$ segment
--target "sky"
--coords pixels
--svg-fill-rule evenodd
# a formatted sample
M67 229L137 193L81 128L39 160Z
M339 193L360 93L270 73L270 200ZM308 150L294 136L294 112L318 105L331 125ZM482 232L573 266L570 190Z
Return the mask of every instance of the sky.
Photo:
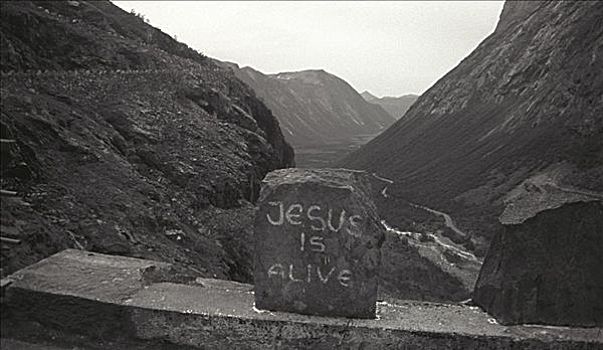
M252 67L266 74L309 69L323 69L344 79L360 92L367 90L377 96L398 96L410 93L421 94L454 67L494 30L503 6L503 1L468 1L464 2L432 1L398 2L360 1L263 2L161 1L113 1L116 5L127 11L134 10L149 19L151 24L210 57Z

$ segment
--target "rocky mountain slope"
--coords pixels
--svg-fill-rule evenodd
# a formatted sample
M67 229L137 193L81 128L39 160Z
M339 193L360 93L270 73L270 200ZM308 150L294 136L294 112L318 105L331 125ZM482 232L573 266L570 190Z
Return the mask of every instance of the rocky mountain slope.
M368 103L344 80L322 70L312 70L271 74L264 74L249 67L239 68L236 64L228 63L226 65L232 69L236 76L249 85L271 110L279 120L285 139L292 144L298 157L298 163L302 166L325 166L319 162L305 159L316 153L331 152L341 156L365 143L392 124L396 120L379 106Z
M500 228L497 219L509 197L534 190L529 181L544 177L554 184L584 190L603 191L603 74L603 2L506 2L497 29L457 66L420 97L401 120L338 165L346 167L368 169L396 181L389 190L392 195L450 213L464 230L476 237L486 237L476 243L487 248L487 241ZM395 215L396 208L391 205L389 214Z
M369 92L365 90L361 95L367 102L381 106L382 108L397 120L401 118L417 99L420 96L412 94L409 94L397 97L386 96L381 98L376 97Z
M25 1L1 3L1 40L2 74L0 127L2 140L2 276L57 251L69 247L173 262L184 270L205 276L251 281L249 239L252 233L253 206L262 176L274 169L293 165L293 151L283 138L278 122L269 110L246 85L202 55L147 24L137 16L123 11L109 2L68 2Z

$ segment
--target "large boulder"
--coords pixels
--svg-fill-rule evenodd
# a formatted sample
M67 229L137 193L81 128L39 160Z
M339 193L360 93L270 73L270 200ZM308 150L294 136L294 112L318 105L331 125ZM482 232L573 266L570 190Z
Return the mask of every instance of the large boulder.
M584 326L603 326L603 274L601 269L603 265L603 202L591 199L587 201L576 201L550 207L526 218L518 218L509 211L501 217L506 224L505 231L494 238L476 284L473 298L477 304L506 324L533 323L559 325Z
M380 249L384 239L384 231L378 217L371 195L370 179L364 172L335 169L286 169L270 172L263 182L255 224L255 256L254 261L255 301L258 308L307 314L364 318L375 318L378 272L381 258Z

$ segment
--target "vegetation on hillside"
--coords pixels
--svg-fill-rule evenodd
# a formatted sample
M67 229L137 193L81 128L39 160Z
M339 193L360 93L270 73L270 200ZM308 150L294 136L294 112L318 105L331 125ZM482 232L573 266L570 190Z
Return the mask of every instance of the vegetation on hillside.
M199 53L108 2L25 2L2 2L1 43L2 75L0 127L3 139L15 141L2 150L2 174L0 186L15 195L2 197L2 234L19 242L2 248L2 276L64 248L74 248L140 257L171 262L184 271L202 276L251 281L250 247L253 213L261 179L270 170L293 165L293 151L283 138L277 120L246 85Z

